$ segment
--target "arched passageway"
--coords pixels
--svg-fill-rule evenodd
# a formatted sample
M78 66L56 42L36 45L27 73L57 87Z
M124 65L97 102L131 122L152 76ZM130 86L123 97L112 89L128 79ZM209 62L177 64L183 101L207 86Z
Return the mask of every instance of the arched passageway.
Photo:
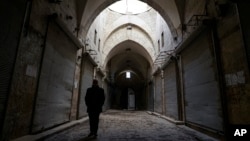
M249 54L248 19L249 3L227 0L166 0L155 0L139 1L149 5L146 11L138 13L129 12L119 13L108 7L117 0L51 0L21 1L16 0L9 2L2 2L0 15L6 20L0 23L2 28L0 42L1 42L0 97L0 140L24 139L38 137L57 128L74 125L87 118L86 107L84 99L87 88L91 86L92 79L98 79L100 86L104 88L106 99L103 109L107 111L111 109L124 109L150 111L149 113L162 117L176 124L182 124L221 140L227 140L233 138L232 131L239 125L249 125L250 121L249 108ZM132 119L141 113L126 110L118 114L132 115ZM112 117L112 112L107 114ZM160 132L165 135L164 131Z
M111 90L110 88L112 101L111 102L111 108L125 109L129 109L129 96L130 98L129 90L132 89L135 100L135 106L133 109L147 110L147 103L146 99L147 95L146 83L149 78L150 74L149 73L151 69L150 64L151 60L147 60L150 58L146 50L139 44L131 40L127 40L119 44L113 48L107 56L108 62L106 67L111 80L110 85L112 85Z
M161 49L162 50L167 50L173 48L173 44L172 33L168 25L157 11L149 6L147 10L140 13L132 14L134 13L122 13L114 11L109 7L105 9L98 15L89 28L86 36L87 42L86 51L91 51L95 49L97 53L92 56L99 62L98 66L105 72L109 87L110 104L111 108L127 109L129 104L129 90L132 90L134 94L134 101L135 105L134 109L146 110L150 107L152 107L152 100L148 98L149 92L148 84L151 79L154 67L154 61ZM156 38L160 35L156 35L160 33L161 39L161 45L157 42ZM131 73L131 78L126 78L127 73ZM147 17L147 20L143 19Z

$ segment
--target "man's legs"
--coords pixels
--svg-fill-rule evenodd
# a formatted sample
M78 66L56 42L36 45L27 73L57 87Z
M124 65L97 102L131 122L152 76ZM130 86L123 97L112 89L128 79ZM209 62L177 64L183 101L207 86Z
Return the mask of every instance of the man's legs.
M99 121L99 117L100 113L89 113L89 117L90 129L90 133L91 131L90 135L94 135L97 136L98 127Z

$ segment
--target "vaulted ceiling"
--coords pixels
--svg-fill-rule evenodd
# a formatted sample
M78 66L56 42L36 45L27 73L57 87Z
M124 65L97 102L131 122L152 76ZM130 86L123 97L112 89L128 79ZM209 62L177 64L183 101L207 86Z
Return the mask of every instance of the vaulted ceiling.
M152 8L156 9L165 20L167 23L173 35L176 35L176 28L178 28L182 22L183 20L183 12L185 4L185 0L141 0L151 6ZM97 15L106 8L110 5L117 1L118 0L76 0L77 10L78 22L78 26L82 27L81 29L83 33L83 34L87 34L87 31Z

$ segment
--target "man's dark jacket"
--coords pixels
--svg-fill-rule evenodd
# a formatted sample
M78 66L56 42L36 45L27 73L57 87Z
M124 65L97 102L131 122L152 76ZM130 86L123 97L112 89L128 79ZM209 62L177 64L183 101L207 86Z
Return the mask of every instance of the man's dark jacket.
M102 112L102 107L104 103L105 99L104 93L104 89L99 87L100 86L93 85L92 87L87 89L86 95L85 97L85 101L87 108L87 112L90 113L90 112L95 113L97 112L98 113Z

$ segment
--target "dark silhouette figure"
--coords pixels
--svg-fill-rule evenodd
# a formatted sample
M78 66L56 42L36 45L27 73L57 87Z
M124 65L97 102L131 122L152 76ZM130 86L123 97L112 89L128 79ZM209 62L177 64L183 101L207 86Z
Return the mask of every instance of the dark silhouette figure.
M88 137L97 137L98 126L99 122L99 116L102 111L102 107L104 103L105 99L104 93L104 89L99 87L98 84L98 82L95 78L93 81L92 87L88 88L86 94L85 98L85 102L87 107L87 111L89 116L90 130L90 135L89 133Z

